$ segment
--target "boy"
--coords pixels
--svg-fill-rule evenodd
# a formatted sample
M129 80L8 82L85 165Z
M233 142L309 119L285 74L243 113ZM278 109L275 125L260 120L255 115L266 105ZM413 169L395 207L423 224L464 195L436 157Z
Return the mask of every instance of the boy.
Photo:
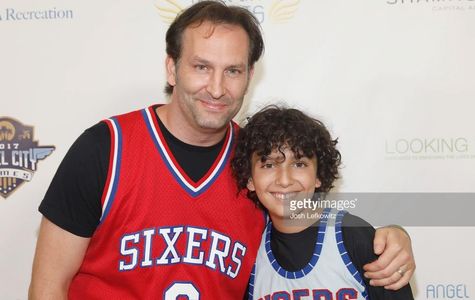
M256 205L264 208L270 219L263 236L249 288L249 299L316 299L320 300L381 299L414 299L409 284L397 291L390 291L383 288L370 286L368 280L362 277L363 271L362 266L376 259L372 246L375 228L362 219L342 211L335 212L336 217L327 209L317 212L319 217L305 221L291 221L289 206L295 200L311 199L314 192L327 193L333 186L333 182L338 176L338 170L341 160L340 152L335 147L338 140L332 140L328 131L320 121L311 118L298 110L273 106L269 106L254 115L240 132L232 166L240 189L248 188L248 197L254 201ZM294 215L304 215L302 211Z

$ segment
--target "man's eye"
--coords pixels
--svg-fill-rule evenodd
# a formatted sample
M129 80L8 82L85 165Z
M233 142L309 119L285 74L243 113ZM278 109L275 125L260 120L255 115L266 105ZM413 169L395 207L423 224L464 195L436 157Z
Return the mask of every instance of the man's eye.
M227 70L228 74L234 76L239 75L243 72L239 69L235 68L232 68Z
M261 166L261 168L272 168L273 166L273 164L271 163L263 163Z
M209 68L205 65L195 65L195 69L199 71L205 71Z

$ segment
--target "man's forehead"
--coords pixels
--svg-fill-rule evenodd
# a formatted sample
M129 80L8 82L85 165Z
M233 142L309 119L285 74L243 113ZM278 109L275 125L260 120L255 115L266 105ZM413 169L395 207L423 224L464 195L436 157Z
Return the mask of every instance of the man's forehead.
M206 53L205 53L201 55L193 55L190 60L198 63L209 64L213 64L213 62L211 59L207 59L206 57ZM243 68L247 65L239 61L235 62L237 63L231 64L230 65L230 66L238 68Z
M222 30L222 29L231 31L234 30L238 30L240 29L244 31L244 30L241 26L236 24L222 23L217 23L205 20L205 21L196 22L191 24L187 27L185 29L184 33L191 33L195 32L202 36L200 37L208 38L212 36L215 32L217 29Z
M210 64L221 64L230 67L244 68L248 66L249 52L249 40L246 31L237 25L223 24L217 24L209 22L204 22L188 26L182 38L181 58L186 57L187 61L206 62Z

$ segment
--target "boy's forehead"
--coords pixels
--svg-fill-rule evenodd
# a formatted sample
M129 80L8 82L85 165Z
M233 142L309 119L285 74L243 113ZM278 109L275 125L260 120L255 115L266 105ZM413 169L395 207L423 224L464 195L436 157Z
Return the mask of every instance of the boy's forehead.
M259 153L255 152L256 155L262 158L271 159L280 159L284 160L288 158L300 157L305 156L301 154L303 153L295 153L289 145L285 144L286 145L277 146L272 149L269 153Z

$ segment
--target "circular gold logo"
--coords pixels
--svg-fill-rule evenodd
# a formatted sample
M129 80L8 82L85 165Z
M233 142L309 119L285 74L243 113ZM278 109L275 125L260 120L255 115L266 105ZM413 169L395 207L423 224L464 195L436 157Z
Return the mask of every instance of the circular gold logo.
M10 141L14 138L15 134L15 127L10 122L6 121L0 121L0 142L6 140L6 141Z

